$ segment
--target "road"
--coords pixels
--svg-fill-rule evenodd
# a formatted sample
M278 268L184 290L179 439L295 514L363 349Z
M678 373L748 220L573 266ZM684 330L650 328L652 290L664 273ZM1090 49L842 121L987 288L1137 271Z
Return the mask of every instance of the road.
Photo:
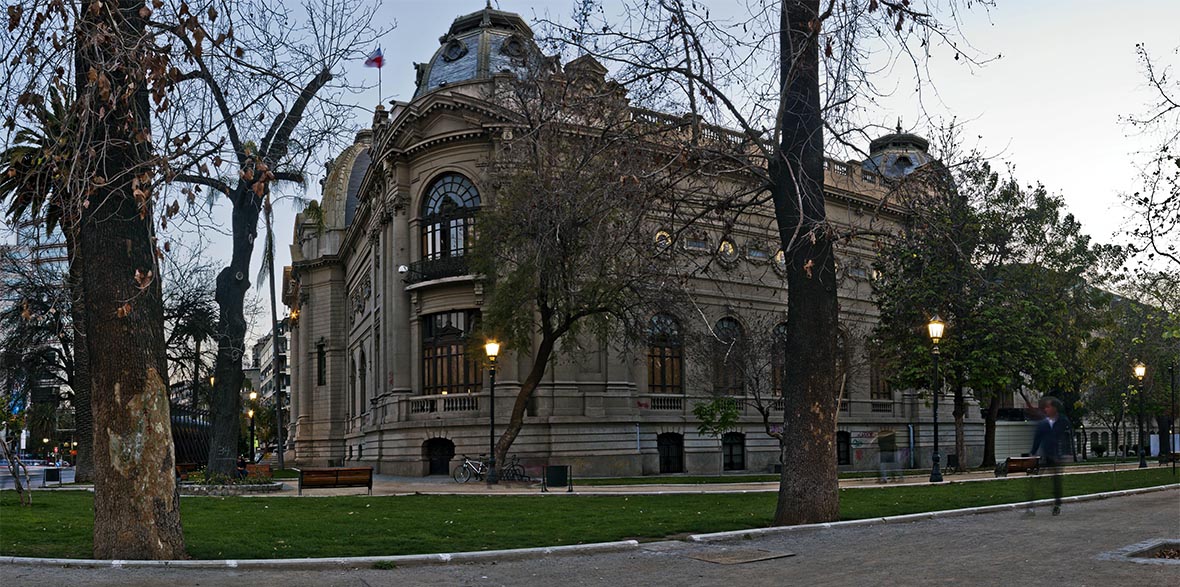
M28 466L33 488L38 490L43 484L44 466ZM0 470L0 490L9 489L14 489L14 480L8 470L7 465ZM74 468L71 467L61 468L62 474L62 481L65 483L71 483L74 479Z
M1180 489L1069 505L1059 517L1050 516L1044 508L1034 517L1008 512L894 524L809 531L721 543L701 544L670 541L643 545L640 549L606 554L566 556L482 564L411 567L387 570L286 570L76 569L0 566L0 585L97 585L126 586L245 585L261 587L415 585L512 585L617 586L854 585L858 587L881 585L1109 586L1114 585L1180 585L1180 565L1149 565L1099 558L1105 553L1154 538L1180 539ZM757 550L795 556L740 564L716 564L691 557L741 554Z

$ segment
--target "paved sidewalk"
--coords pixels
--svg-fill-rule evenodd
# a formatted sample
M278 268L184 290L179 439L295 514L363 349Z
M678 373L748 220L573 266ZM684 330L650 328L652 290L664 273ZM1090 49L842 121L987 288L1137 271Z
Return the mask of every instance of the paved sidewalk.
M375 474L373 495L386 495L427 494L431 495L474 494L537 495L540 491L540 483L506 482L488 488L486 483L473 480L463 484L457 483L448 477L404 477ZM722 493L773 492L778 490L778 482L754 482L626 485L579 485L575 478L575 493L582 495L653 494L674 493ZM840 480L840 487L886 487L900 485L929 485L928 474L907 476L903 481L892 481L886 484L879 484L876 477ZM943 484L954 482L995 480L994 472L986 471L945 475ZM343 488L339 489L307 489L303 496L361 495L367 493L364 488ZM1105 472L1116 470L1112 464L1089 466L1072 466L1065 469L1065 474ZM260 494L255 496L297 496L297 480L284 480L284 488L280 492ZM1118 471L1135 471L1137 464L1125 463L1118 466ZM564 487L551 489L551 493L558 494L566 492ZM1013 474L1008 478L1024 478L1025 474Z
M914 522L800 532L710 544L675 542L649 543L636 550L602 554L385 570L367 569L311 571L305 570L72 569L0 566L0 585L116 585L132 587L166 584L172 587L191 585L246 585L262 587L409 585L562 585L566 586L757 585L999 585L1095 586L1180 584L1180 565L1149 565L1101 558L1103 554L1155 538L1180 538L1180 489L1076 504L1055 518L1042 508L1034 518L1008 512ZM746 553L754 550L795 556L740 564L725 565L694 559Z

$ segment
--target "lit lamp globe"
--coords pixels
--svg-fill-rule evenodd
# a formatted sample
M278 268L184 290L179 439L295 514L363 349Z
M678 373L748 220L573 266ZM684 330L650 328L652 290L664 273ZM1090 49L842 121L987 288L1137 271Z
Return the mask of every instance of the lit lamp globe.
M494 362L498 356L500 349L500 344L495 341L488 341L485 345L485 351L487 356L490 360Z
M247 413L249 418L253 418L254 416L254 411L253 409L249 409Z
M258 395L256 391L251 391L249 394L249 398L252 402L257 400Z
M1146 372L1146 366L1141 362L1134 364L1133 371L1134 375L1137 380L1141 381L1144 379Z
M936 314L929 322L927 326L929 336L935 345L939 344L944 335L945 324Z

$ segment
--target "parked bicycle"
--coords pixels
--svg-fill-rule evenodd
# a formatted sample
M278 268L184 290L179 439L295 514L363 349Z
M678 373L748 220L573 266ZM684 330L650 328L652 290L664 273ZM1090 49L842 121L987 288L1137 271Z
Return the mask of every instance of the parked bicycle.
M503 466L499 467L498 475L501 480L508 481L521 481L532 482L531 477L527 475L524 468L520 463L518 457L512 455Z
M473 476L478 480L482 480L487 473L487 465L485 461L472 459L462 454L463 462L455 468L452 474L453 479L458 483L465 483L470 480ZM487 455L480 455L481 459Z

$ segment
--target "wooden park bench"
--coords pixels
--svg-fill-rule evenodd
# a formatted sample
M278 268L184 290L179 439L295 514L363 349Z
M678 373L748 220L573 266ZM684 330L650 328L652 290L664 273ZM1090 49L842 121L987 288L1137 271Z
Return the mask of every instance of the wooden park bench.
M303 488L368 487L368 495L372 495L373 471L372 467L332 467L330 468L308 468L296 469L299 473L298 484L298 494L302 495Z
M191 474L197 472L201 469L201 465L197 463L178 463L176 466L176 470L177 478L181 480L187 480Z
M996 466L995 473L995 477L1005 477L1010 473L1025 472L1030 475L1038 474L1040 469L1040 456L1031 456L1029 457L1009 457L1003 462Z
M265 478L269 479L273 476L271 466L268 464L246 464L247 478Z
M1180 452L1175 452L1165 453L1161 452L1159 456L1159 463L1162 465L1169 464L1175 462L1180 462Z

